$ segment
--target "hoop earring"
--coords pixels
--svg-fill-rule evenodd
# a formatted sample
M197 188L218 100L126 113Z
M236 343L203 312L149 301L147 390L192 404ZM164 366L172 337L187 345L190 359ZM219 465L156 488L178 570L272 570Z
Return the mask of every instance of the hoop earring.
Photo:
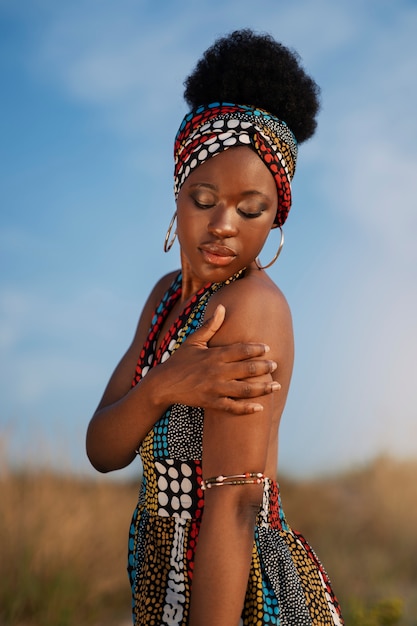
M171 233L176 218L177 216L177 212L176 210L171 220L165 237L164 244L164 252L167 253L171 249L173 245L177 235L176 231L175 231L173 236L170 241Z
M281 225L279 228L281 233L281 237L279 246L277 251L274 257L273 258L267 265L263 266L258 262L258 258L255 259L255 263L257 267L261 270L266 269L272 266L278 258L280 254L284 244L284 235Z

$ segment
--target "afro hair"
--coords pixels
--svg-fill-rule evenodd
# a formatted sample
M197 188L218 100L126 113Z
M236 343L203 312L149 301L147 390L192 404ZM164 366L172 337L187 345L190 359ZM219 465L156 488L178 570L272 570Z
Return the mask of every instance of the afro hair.
M229 102L254 106L266 110L285 122L293 132L299 144L314 135L316 127L316 118L319 108L319 87L304 71L298 54L276 41L269 34L257 34L249 29L242 29L218 39L206 51L184 83L185 88L184 99L191 109L215 102Z

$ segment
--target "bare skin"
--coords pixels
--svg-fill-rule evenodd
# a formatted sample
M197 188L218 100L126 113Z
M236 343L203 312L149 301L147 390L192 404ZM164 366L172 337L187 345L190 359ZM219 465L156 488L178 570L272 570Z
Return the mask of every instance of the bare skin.
M223 293L213 297L210 306L215 306L216 297L221 298L226 307L227 319L210 344L215 346L217 342L233 341L237 336L249 341L262 328L262 337L271 347L271 356L279 366L273 373L265 375L265 379L280 380L281 392L261 398L264 410L253 415L230 416L219 410L206 410L205 417L203 452L204 477L241 473L247 471L263 472L274 479L277 470L278 428L290 381L293 358L293 341L290 314L284 298L263 272L251 270L245 279L226 288ZM238 624L243 604L249 572L255 520L262 496L262 486L244 485L207 490L205 497L205 509L200 531L194 570L190 625L195 626ZM262 312L250 296L255 290L263 304ZM246 320L242 327L236 324L237 318ZM245 305L242 311L242 301Z
M238 415L251 414L264 409L259 397L273 393L280 388L279 383L263 379L264 375L270 373L276 368L276 364L269 356L269 346L258 342L240 342L230 345L209 348L208 344L223 323L225 316L224 306L219 305L201 328L194 333L169 360L153 369L132 389L131 385L139 353L145 341L154 309L171 281L171 276L162 280L154 291L158 296L149 300L140 319L134 340L112 375L87 431L87 452L91 463L99 472L107 472L123 468L130 464L136 456L135 451L151 428L169 406L176 403L216 410ZM206 376L207 370L211 372L210 378Z
M206 324L192 335L166 362L152 369L135 388L130 389L137 358L147 335L153 310L174 276L170 274L159 282L147 302L131 346L112 376L90 425L87 436L87 448L91 463L102 472L129 465L135 455L135 450L149 430L172 403L203 407L205 411L203 442L203 473L206 477L256 471L275 478L277 469L278 427L288 392L293 362L293 340L291 316L285 298L265 272L258 269L254 262L272 228L277 204L277 193L272 176L257 155L247 147L230 149L199 166L185 181L178 198L178 236L180 244L183 279L182 301L174 308L162 331L161 336L191 296L207 282L222 282L240 269L245 268L244 277L224 287L212 296L206 310ZM192 587L190 626L238 626L248 579L256 514L262 499L262 485L244 485L213 489L206 492L204 512L197 546Z

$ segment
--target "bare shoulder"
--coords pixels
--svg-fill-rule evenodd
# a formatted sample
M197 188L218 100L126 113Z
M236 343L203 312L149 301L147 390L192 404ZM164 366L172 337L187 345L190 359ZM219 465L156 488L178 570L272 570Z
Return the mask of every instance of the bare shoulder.
M215 294L211 300L207 309L207 315L211 314L219 303L226 307L226 319L216 338L221 344L227 336L229 344L236 341L252 341L269 343L281 341L287 334L292 342L292 318L288 303L283 293L273 281L263 272L249 271L245 277L224 287Z
M134 339L132 343L136 345L139 341L142 345L149 330L150 324L155 310L166 292L180 271L176 270L165 275L157 281L157 282L150 293L144 306L141 314L138 323Z
M155 308L165 293L178 275L180 270L176 270L166 274L159 279L153 288L150 294L147 302L154 308Z
M277 286L264 272L250 271L245 277L220 289L211 299L206 312L207 318L211 315L218 304L224 305L226 309L225 321L209 343L210 346L219 346L237 343L263 343L271 347L267 357L277 362L278 367L273 374L273 378L281 383L280 401L277 405L277 415L281 414L290 383L294 359L294 342L291 312L285 296Z
M121 359L114 371L105 390L101 400L98 406L99 409L116 401L123 397L130 389L138 357L147 337L154 312L164 294L178 274L178 271L163 276L155 285L147 299L139 319L134 337L129 347Z

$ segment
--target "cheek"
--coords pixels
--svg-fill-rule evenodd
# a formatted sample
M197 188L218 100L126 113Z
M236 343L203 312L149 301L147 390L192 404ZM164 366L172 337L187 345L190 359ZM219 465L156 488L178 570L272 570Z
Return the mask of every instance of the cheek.
M181 205L177 205L177 234L179 241L182 246L186 245L188 241L192 240L197 237L199 230L199 221L196 215L189 212L185 206Z
M262 247L268 238L268 237L271 232L271 225L267 219L262 225L259 223L255 225L250 229L248 229L246 237L248 241L252 241L254 246Z
M182 202L178 199L177 201L176 210L177 214L176 225L176 230L178 238L180 238L183 231L187 223L186 214L185 216L186 211L184 209L184 203Z

